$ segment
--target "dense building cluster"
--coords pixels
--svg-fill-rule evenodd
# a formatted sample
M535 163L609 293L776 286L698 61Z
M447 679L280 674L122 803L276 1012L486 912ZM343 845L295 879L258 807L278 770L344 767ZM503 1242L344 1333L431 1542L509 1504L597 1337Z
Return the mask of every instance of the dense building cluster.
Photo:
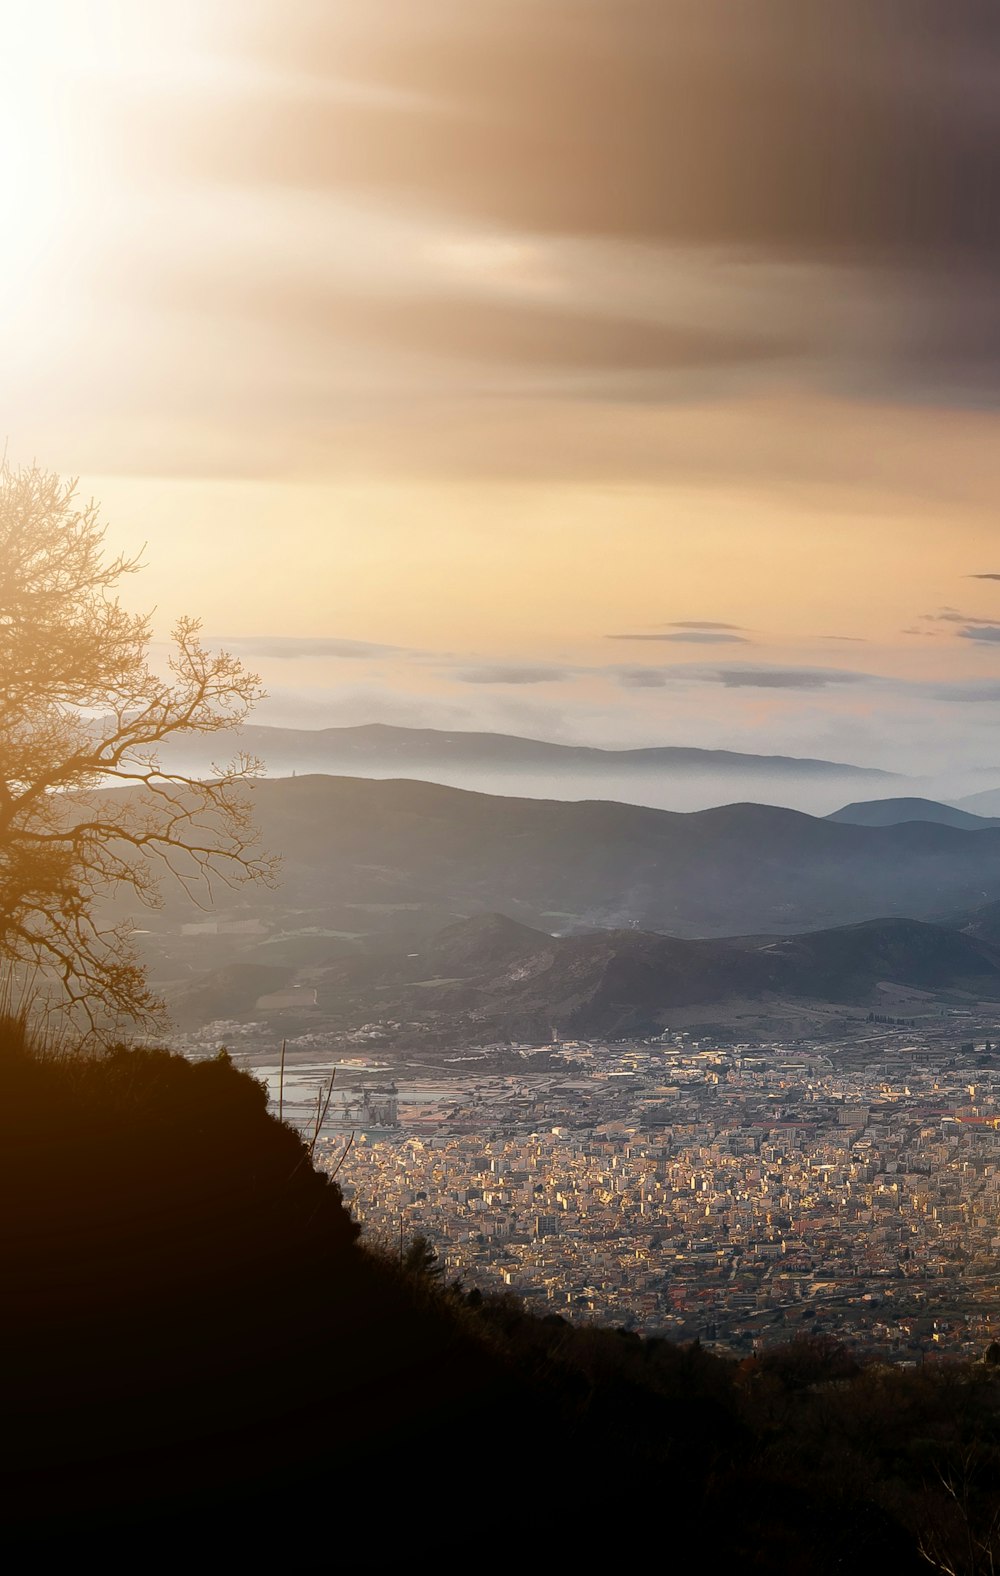
M879 1029L855 1043L725 1048L679 1036L661 1044L563 1047L567 1071L469 1080L467 1101L428 1111L393 1132L358 1133L339 1175L365 1233L392 1245L423 1233L434 1243L452 1275L484 1289L508 1286L532 1302L570 1316L700 1338L742 1351L786 1339L795 1326L857 1339L897 1360L916 1360L934 1350L977 1351L993 1336L1000 1227L1000 1068L978 1022L963 1025L964 1045L953 1022L939 1021L927 1034ZM331 1165L343 1144L328 1140Z

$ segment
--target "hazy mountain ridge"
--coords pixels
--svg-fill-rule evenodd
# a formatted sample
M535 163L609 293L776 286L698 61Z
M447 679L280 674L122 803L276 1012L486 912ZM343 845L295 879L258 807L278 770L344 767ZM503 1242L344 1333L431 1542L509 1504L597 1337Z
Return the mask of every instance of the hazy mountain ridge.
M451 927L397 970L417 981L431 969L461 970L464 979L439 986L436 996L488 1024L525 1036L543 1037L551 1025L575 1035L617 1037L661 1028L672 1010L693 1005L774 999L804 999L867 1007L877 986L885 982L923 992L971 990L1000 996L1000 950L975 938L915 921L890 919L763 943L756 941L693 941L631 931L603 932L588 936L555 938L517 928L513 933L498 917ZM400 1013L427 1006L425 986L420 1002L399 979L395 998ZM393 967L384 963L378 971L379 1000L385 1002ZM498 938L509 953L505 961L498 961ZM470 926L481 947L470 947ZM350 966L337 972L342 981Z
M820 759L679 746L603 747L567 744L491 732L410 728L381 724L303 729L257 724L244 726L236 736L241 747L270 763L299 759L304 763L338 762L355 767L361 760L369 765L398 768L405 762L475 764L504 768L539 767L552 770L606 769L610 766L660 770L711 769L739 773L755 769L777 772L849 775L891 781L893 773Z
M276 892L255 891L244 908L275 924L296 912L300 924L333 924L333 928L365 930L364 910L432 910L459 915L498 909L549 931L629 925L691 937L820 929L893 914L928 920L1000 897L1000 829L966 830L914 821L888 827L858 827L759 804L742 804L685 814L601 801L549 801L485 795L421 782L316 776L256 783L250 790L265 844L284 854L283 882ZM342 923L346 910L360 910L354 926Z
M679 1009L708 1005L723 1011L732 1004L818 1002L858 1007L880 1006L879 988L886 985L922 994L953 994L1000 999L1000 947L955 930L905 919L887 919L778 939L687 940L628 929L556 938L499 914L485 914L448 926L415 951L364 951L332 957L328 966L301 971L317 1004L306 1016L348 1030L373 1020L407 1023L443 1042L546 1038L553 1027L566 1036L613 1038L657 1032ZM220 1004L218 1016L259 1016L257 997L274 985L274 970L247 965L218 970L177 994L174 1004L180 1023L197 1023L206 1003Z
M984 817L1000 817L1000 788L991 788L955 800L956 805L967 812Z
M488 796L426 783L314 777L254 785L254 799L266 843L286 856L279 905L321 909L334 898L341 903L431 906L462 914L495 908L547 929L631 925L690 936L805 930L897 913L928 920L948 908L970 908L1000 895L1000 831L970 832L915 822L888 827L845 826L767 805L733 805L688 815L602 801L565 802Z
M313 776L256 782L250 790L265 845L284 853L281 883L221 899L219 935L182 931L198 915L173 892L140 942L183 1025L254 1014L258 999L294 983L305 988L293 1014L343 1029L383 1018L444 1025L445 1033L536 1036L557 1020L566 1033L635 1033L673 1006L767 1000L862 1001L880 980L919 990L995 989L993 943L1000 938L986 910L1000 899L1000 829L969 830L919 821L870 828L751 803L686 814L599 801L567 802L493 797L422 782Z
M908 780L879 770L819 759L669 745L632 748L603 748L493 733L372 725L302 729L250 724L233 736L232 747L259 757L271 778L314 773L419 779L480 792L566 799L599 798L688 812L740 798L790 805L817 814L829 813L863 789L871 795L890 791ZM204 741L193 738L175 740L164 754L165 765L198 776L211 772L211 755Z

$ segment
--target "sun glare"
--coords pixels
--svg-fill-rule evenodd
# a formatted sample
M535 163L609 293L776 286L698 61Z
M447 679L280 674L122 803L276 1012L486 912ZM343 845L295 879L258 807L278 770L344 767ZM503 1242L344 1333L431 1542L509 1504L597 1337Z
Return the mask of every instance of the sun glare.
M66 135L66 100L59 62L61 50L51 37L55 8L21 5L7 15L5 47L0 67L0 173L7 217L0 255L0 285L7 312L17 312L39 271L46 268L64 230L67 206L72 193L74 160ZM72 11L71 5L59 6L61 16Z
M116 0L21 0L5 9L3 50L0 56L0 170L6 217L0 260L0 293L8 326L58 292L61 278L77 269L81 255L100 232L104 215L114 204L118 171L115 155L124 133L115 125L115 114L149 84L179 78L195 56L199 14L192 0L169 6Z

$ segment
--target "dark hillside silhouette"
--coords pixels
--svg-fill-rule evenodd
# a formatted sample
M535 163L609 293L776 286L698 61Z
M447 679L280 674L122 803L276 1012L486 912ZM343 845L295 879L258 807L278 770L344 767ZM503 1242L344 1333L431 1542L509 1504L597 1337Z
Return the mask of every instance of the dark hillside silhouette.
M670 1558L700 1548L699 1568L774 1573L916 1573L921 1545L974 1576L995 1541L997 1365L986 1363L912 1373L867 1368L822 1334L738 1363L690 1346L528 1314L518 1300L448 1285L432 1244L417 1238L393 1262L361 1244L335 1184L313 1169L301 1138L267 1114L265 1090L222 1058L194 1065L162 1051L120 1049L98 1057L34 1054L15 1024L0 1032L0 1335L3 1341L2 1534L37 1560L51 1550L147 1570L171 1562L345 1559L369 1562L414 1555L414 1528L436 1561L474 1528L488 1541L504 1531L504 1558L594 1558L652 1538ZM961 1505L946 1485L962 1482Z
M7 1525L38 1535L169 1518L171 1526L194 1528L251 1514L251 1504L266 1494L278 1518L304 1473L379 1474L385 1456L408 1464L396 1487L416 1492L431 1461L453 1458L471 1406L478 1418L500 1402L502 1365L402 1277L356 1247L356 1230L333 1183L313 1169L299 1135L267 1116L265 1090L222 1059L195 1065L161 1051L115 1051L99 1059L32 1056L15 1030L4 1034L0 1065L0 1334L5 1355L3 1447L4 1515Z

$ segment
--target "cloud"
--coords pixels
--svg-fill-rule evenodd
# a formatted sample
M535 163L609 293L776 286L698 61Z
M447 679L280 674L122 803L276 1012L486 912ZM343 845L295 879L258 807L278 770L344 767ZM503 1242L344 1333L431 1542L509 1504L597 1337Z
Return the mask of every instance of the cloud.
M241 656L285 660L328 658L348 660L363 660L384 657L416 655L411 649L394 645L332 637L251 636L233 638L207 637L206 645L224 648Z
M640 689L647 688L663 688L670 682L672 675L671 670L659 668L636 668L632 669L619 670L617 676L619 684L623 687Z
M657 688L698 685L713 685L732 690L745 689L761 689L814 691L832 687L865 683L893 687L893 682L882 679L875 675L834 668L761 666L736 666L722 669L690 664L674 664L652 667L615 668L608 670L620 686L630 689Z
M990 199L1000 181L1000 15L972 0L841 0L832 22L828 0L549 0L545 3L372 0L364 7L318 7L309 0L231 9L213 47L229 68L224 89L190 86L179 104L129 100L120 136L138 188L204 194L198 223L217 227L186 248L184 213L165 244L125 259L116 289L150 293L150 307L269 331L283 346L275 360L307 359L315 378L367 350L377 363L356 371L363 388L381 374L394 390L420 367L435 386L450 364L533 380L558 378L567 397L635 401L799 379L857 399L882 393L991 403L1000 396L1000 319L993 285L1000 248L1000 207ZM260 209L256 239L231 223L239 204ZM290 259L273 236L302 240Z
M605 639L619 641L658 642L698 644L753 644L746 637L734 633L714 632L709 628L686 627L660 633L620 633L605 635Z
M622 311L623 303L576 304L557 300L506 300L468 293L459 282L438 281L438 293L415 294L400 280L400 294L383 289L365 295L335 277L318 283L292 275L284 279L250 271L237 278L202 263L189 273L167 278L151 299L171 309L246 318L258 331L270 324L284 336L309 335L318 350L322 345L382 349L396 358L419 357L431 362L453 361L534 371L648 374L727 367L776 361L801 348L778 322L763 328L659 321L648 313Z
M1000 627L1000 620L968 614L950 607L932 615L922 615L925 621L931 623L944 623L967 626Z
M255 708L253 722L267 725L313 729L332 726L355 726L378 723L396 726L453 728L475 728L482 720L475 708L450 699L399 688L384 682L341 683L331 686L269 685L267 698Z
M962 464L966 437L940 421L940 406L991 409L1000 401L1000 311L994 286L1000 249L999 9L971 0L585 0L373 1L357 6L217 0L191 28L162 0L148 0L147 11L176 49L141 75L100 67L100 117L60 100L67 147L79 132L92 187L67 165L50 208L68 191L63 239L40 257L5 351L7 401L0 422L14 452L53 454L59 467L92 475L570 479L797 481L909 491L927 507L931 494L989 492L991 460ZM900 401L935 423L935 442L870 440ZM865 431L847 444L831 428L849 401ZM693 408L701 433L681 432L674 419ZM98 192L101 224L86 228ZM773 423L768 398L787 406Z
M981 573L969 575L965 578L987 581L1000 581L1000 572L990 572L988 573Z
M705 620L675 620L667 623L664 627L671 629L683 629L713 631L740 631L744 626L724 622Z
M820 690L831 686L860 683L870 676L841 670L802 668L768 668L757 669L742 668L720 670L714 674L715 681L730 689L751 688L794 690Z
M453 676L458 682L476 685L531 685L564 682L577 676L575 670L544 666L501 665L483 666L458 672Z
M933 698L947 702L962 703L1000 703L1000 681L982 681L969 683L955 683L941 686L933 691Z
M1000 43L1000 16L976 0L842 0L833 19L825 0L603 0L551 0L544 6L484 0L471 7L440 0L415 8L404 0L374 0L363 9L284 5L244 42L270 73L216 101L186 149L191 169L209 181L249 179L417 201L454 217L522 232L691 241L817 254L851 249L865 256L994 258L1000 220L988 199L1000 167L995 71Z
M953 608L946 608L935 614L923 616L923 624L946 624L954 627L955 637L960 640L983 644L993 644L1000 643L1000 620L968 614ZM902 631L906 633L929 633L930 631L917 629Z

